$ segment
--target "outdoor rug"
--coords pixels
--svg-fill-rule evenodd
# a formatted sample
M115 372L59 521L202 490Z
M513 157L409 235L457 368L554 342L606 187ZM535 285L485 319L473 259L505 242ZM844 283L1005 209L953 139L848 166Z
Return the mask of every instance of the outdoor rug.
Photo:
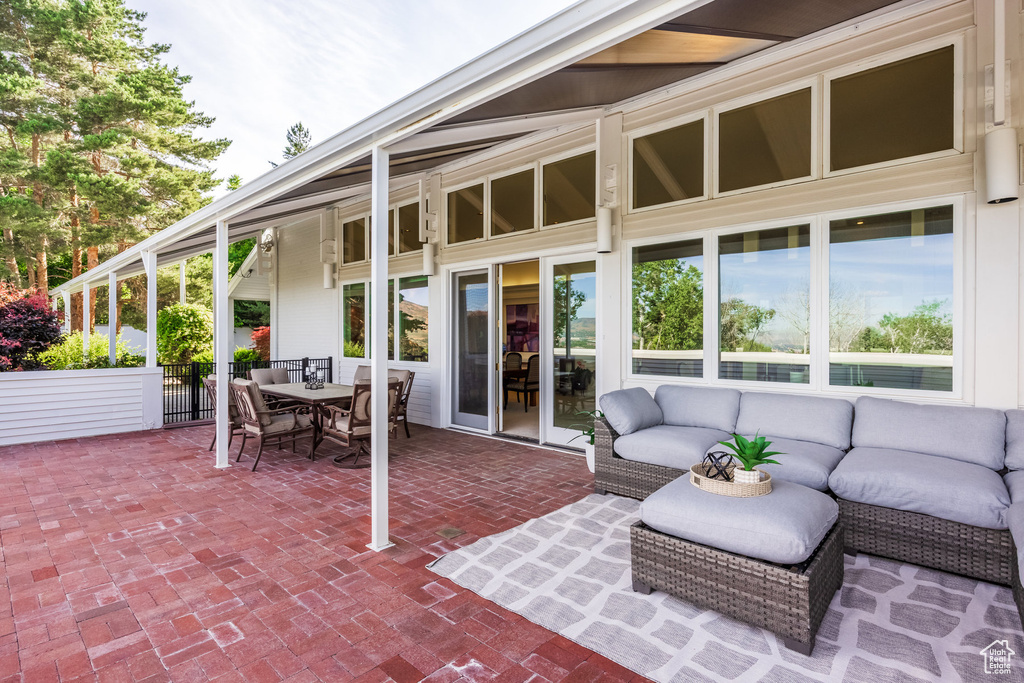
M1009 589L945 573L864 555L846 556L844 587L836 594L820 628L812 658L785 649L771 633L695 607L658 591L646 596L631 591L629 525L638 519L639 502L615 496L595 494L557 511L445 555L429 565L433 572L655 681L765 681L780 682L827 681L913 683L917 681L1024 681L1024 670L1016 659L1024 657L1024 636ZM1008 641L1012 671L986 675L986 658L981 651L996 641Z

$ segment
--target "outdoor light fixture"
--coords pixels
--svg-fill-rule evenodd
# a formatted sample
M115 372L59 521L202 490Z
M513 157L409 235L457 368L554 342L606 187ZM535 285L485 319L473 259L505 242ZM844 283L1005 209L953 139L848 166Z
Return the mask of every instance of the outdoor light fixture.
M433 276L435 273L435 245L428 241L423 244L423 265L422 269L425 276Z
M334 266L332 263L323 263L323 285L324 289L333 289L335 285Z
M610 253L612 250L612 208L603 206L597 209L597 253Z
M1005 0L994 0L994 60L992 68L993 102L991 123L993 127L985 136L985 172L986 196L988 204L1000 204L1018 200L1018 151L1016 129L1007 124L1006 108L1005 27Z

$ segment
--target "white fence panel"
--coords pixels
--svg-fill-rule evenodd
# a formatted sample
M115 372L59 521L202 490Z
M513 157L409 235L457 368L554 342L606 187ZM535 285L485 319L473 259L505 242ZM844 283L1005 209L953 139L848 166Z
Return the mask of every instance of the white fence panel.
M39 441L57 440L158 428L163 424L163 368L123 368L96 370L17 372L0 374L0 446Z

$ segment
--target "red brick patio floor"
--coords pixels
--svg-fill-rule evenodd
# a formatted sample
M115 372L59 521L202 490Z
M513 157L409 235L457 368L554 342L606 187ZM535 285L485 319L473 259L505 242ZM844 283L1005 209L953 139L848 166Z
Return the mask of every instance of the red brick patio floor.
M238 466L218 471L208 450L211 426L1 448L0 462L0 681L414 681L642 680L630 671L431 573L424 565L446 552L576 501L591 491L592 479L581 457L413 425L413 439L391 441L391 537L397 546L381 553L369 551L369 471L334 468L326 443L314 463L284 450L266 451L257 473L250 472L254 447ZM451 541L436 533L447 526L466 531Z

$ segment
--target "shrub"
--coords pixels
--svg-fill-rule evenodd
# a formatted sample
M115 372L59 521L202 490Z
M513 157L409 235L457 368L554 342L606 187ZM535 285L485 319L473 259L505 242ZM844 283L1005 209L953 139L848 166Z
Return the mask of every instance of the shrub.
M259 355L259 359L265 361L270 361L270 332L271 330L269 326L255 328L250 335L255 349Z
M88 359L84 358L81 332L76 331L62 338L59 342L37 356L36 360L50 370L96 369L112 367L109 362L109 336L100 334L91 334L89 340ZM115 343L116 367L140 367L145 365L145 357L136 353L118 336Z
M365 355L365 346L361 343L349 341L345 341L343 352L345 357L350 358L363 358Z
M214 352L212 348L208 349L205 349L192 356L191 361L202 363L214 363Z
M38 366L34 357L60 338L60 328L56 312L51 309L49 302L44 294L32 294L32 295L7 301L0 309L0 371L32 369ZM10 292L6 290L3 295L5 299Z
M199 305L178 303L166 307L159 312L157 322L157 347L159 361L164 364L185 363L190 362L195 355L206 349L210 349L213 341L213 316L211 310Z
M256 349L237 347L234 353L234 362L246 362L251 363L263 360L259 351Z

